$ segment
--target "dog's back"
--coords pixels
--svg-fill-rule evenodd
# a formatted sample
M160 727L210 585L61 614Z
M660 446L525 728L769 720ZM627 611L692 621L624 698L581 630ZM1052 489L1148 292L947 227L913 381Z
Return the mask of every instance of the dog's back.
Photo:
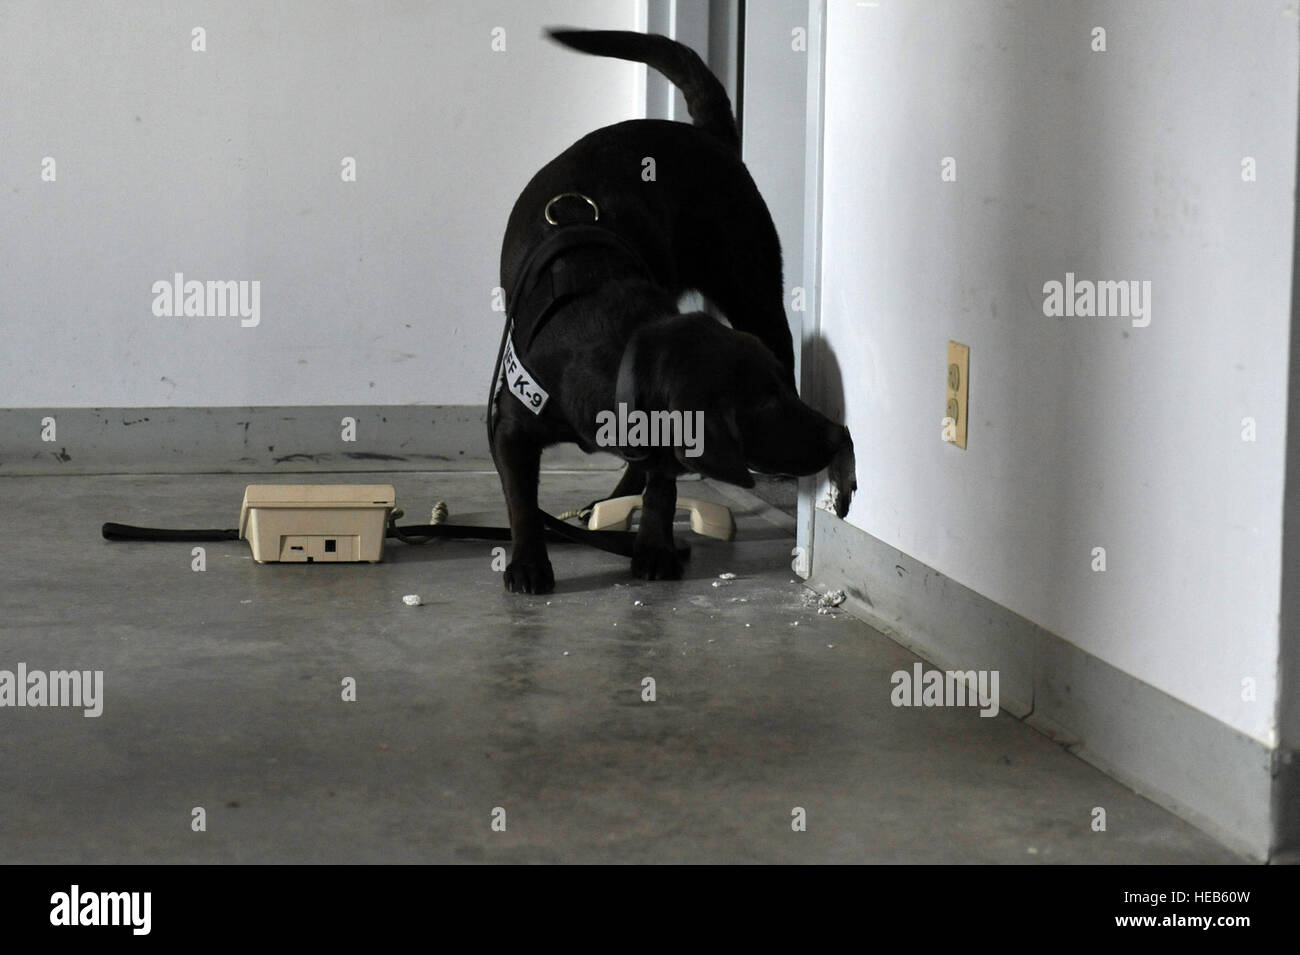
M734 327L754 334L774 353L793 387L793 347L785 312L780 244L771 216L741 158L739 135L727 91L693 50L666 37L619 31L552 30L549 34L559 43L582 52L645 63L671 80L683 93L694 124L652 120L632 120L599 129L586 135L538 171L517 200L506 229L501 258L502 287L511 289L521 265L550 229L540 212L553 196L577 192L598 204L601 225L616 231L640 250L666 291L675 295L698 289L725 314Z

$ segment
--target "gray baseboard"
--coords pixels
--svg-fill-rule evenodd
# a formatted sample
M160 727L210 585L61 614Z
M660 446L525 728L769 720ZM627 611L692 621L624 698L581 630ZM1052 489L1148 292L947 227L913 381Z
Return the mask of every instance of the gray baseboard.
M820 591L844 589L850 611L939 668L999 670L1002 707L1059 742L1072 752L1153 801L1178 814L1235 850L1262 860L1284 849L1277 800L1295 806L1275 789L1275 751L1206 714L1108 664L860 530L820 510L815 514L810 585Z
M1282 747L1275 753L1273 794L1274 840L1270 861L1289 864L1300 864L1300 754L1288 747Z
M485 434L485 406L319 406L293 407L37 409L0 409L0 474L178 473L463 470L493 470ZM554 469L616 469L621 463L610 455L585 455L573 445L548 450L543 466ZM43 419L54 418L54 442L42 441ZM343 418L355 420L355 441L343 441Z

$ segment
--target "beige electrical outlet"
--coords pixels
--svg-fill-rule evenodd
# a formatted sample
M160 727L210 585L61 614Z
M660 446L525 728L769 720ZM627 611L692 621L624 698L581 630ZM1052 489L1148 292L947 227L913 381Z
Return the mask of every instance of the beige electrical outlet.
M952 419L952 427L950 432L945 421L945 436L952 434L950 442L963 449L967 446L969 357L970 347L953 341L949 341L947 355L947 394L944 419Z

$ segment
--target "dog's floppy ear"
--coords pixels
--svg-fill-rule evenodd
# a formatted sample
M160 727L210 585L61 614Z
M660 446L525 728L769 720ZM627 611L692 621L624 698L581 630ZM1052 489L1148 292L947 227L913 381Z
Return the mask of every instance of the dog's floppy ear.
M702 442L698 448L700 453L696 456L689 456L686 450L697 450L679 447L675 451L675 455L682 466L701 475L746 488L755 487L755 481L748 468L734 411L703 411L703 425Z

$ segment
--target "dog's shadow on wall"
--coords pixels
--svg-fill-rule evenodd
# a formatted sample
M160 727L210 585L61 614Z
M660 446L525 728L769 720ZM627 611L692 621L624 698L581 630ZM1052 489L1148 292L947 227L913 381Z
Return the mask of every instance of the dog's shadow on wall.
M804 340L801 357L802 399L835 422L843 424L846 404L842 369L834 350L828 341L819 335Z

